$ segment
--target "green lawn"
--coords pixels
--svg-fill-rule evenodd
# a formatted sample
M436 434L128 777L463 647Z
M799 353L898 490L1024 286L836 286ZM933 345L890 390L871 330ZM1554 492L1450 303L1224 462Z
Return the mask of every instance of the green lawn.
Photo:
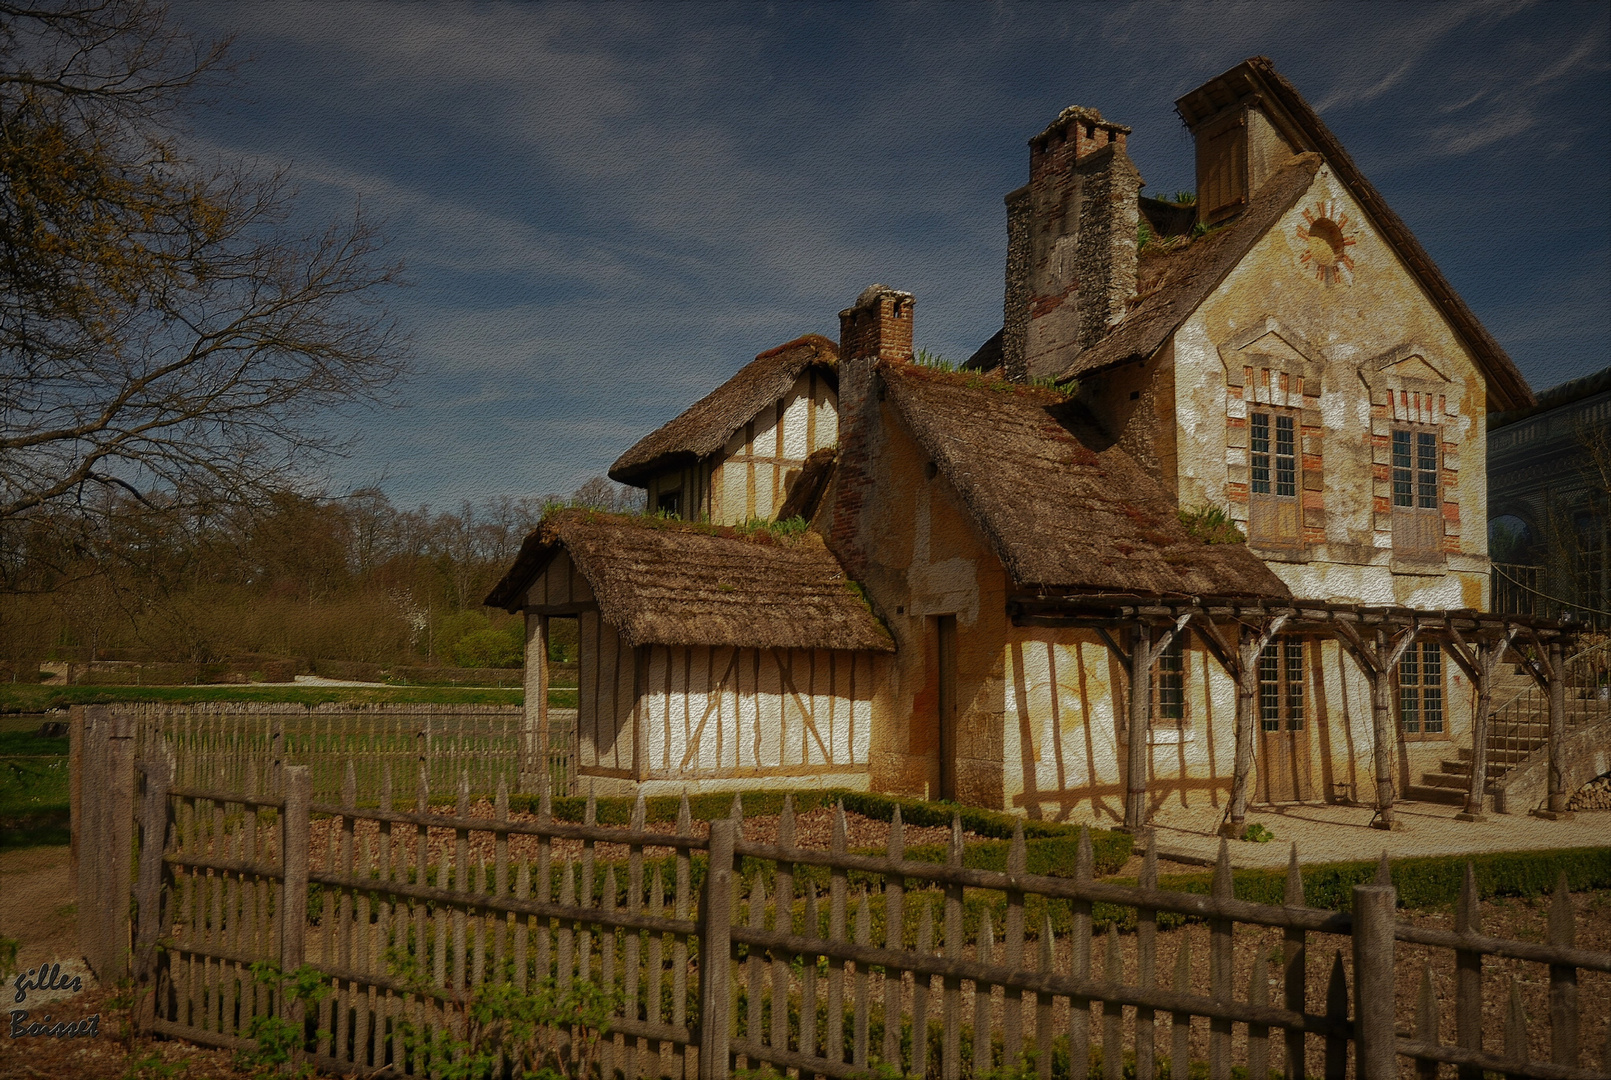
M69 842L69 775L66 738L42 739L30 732L0 732L0 849L60 844Z
M329 702L365 703L523 704L523 689L474 688L438 686L359 687L324 687L264 684L239 686L52 686L0 682L0 713L37 713L73 705L130 702L192 703L201 702L290 702L313 705ZM550 690L550 703L556 707L576 707L576 689L558 688Z

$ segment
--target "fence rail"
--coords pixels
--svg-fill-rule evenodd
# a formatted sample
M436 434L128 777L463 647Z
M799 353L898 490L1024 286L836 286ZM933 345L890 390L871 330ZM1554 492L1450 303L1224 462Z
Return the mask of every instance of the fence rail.
M741 816L712 822L708 837L696 834L685 803L674 835L645 829L642 803L628 828L552 821L510 821L505 787L488 818L471 815L469 776L461 773L454 812L431 811L429 776L415 766L414 812L392 810L390 771L383 769L381 807L359 807L355 765L337 801L314 801L308 767L285 766L279 790L178 785L172 747L157 739L144 748L139 808L87 788L83 798L104 824L139 819L133 968L146 990L141 1021L152 1031L214 1045L249 1049L264 1017L290 1022L302 1058L334 1072L433 1075L472 1050L476 1008L500 994L592 992L609 1005L598 1052L599 1075L715 1080L746 1068L843 1078L884 1068L915 1077L957 1080L1021 1068L1041 1079L1181 1076L1180 1063L1206 1059L1209 1080L1228 1080L1234 1065L1251 1076L1435 1076L1440 1066L1476 1080L1486 1071L1545 1080L1586 1080L1611 1073L1611 1018L1581 1015L1579 973L1611 974L1611 954L1578 947L1564 876L1552 903L1547 941L1511 941L1483 935L1474 878L1468 870L1453 931L1417 927L1397 918L1387 877L1355 888L1349 913L1306 907L1294 852L1282 905L1236 900L1224 846L1209 896L1160 889L1151 844L1136 887L1094 880L1090 835L1082 835L1071 878L1027 874L1023 834L1014 836L1005 872L962 867L961 822L954 822L946 862L909 860L898 813L882 856L848 852L842 810L826 850L796 846L792 808L786 804L773 844L745 840ZM1397 987L1398 952L1430 949L1454 970L1453 990L1440 1001L1429 964L1411 1001ZM1541 965L1549 1007L1529 1018L1514 978L1502 987L1484 957ZM288 972L306 963L329 996L315 1004L253 975L267 961ZM103 780L119 766L109 733L81 744ZM1483 1030L1484 992L1508 994L1504 1032ZM120 871L104 866L79 880L105 902ZM128 905L103 904L99 939L114 938ZM1097 904L1133 911L1134 933L1121 936ZM1548 1029L1547 1061L1528 1056L1528 1031ZM575 1023L562 1043L571 1067L585 1034ZM1455 1018L1453 1043L1437 1034L1442 1009ZM109 976L117 958L103 952L97 973Z
M139 746L164 737L174 750L181 782L244 791L249 770L267 784L282 765L307 765L315 798L338 799L348 765L354 769L360 804L375 804L380 798L384 769L403 776L423 764L434 790L452 790L462 774L468 773L473 793L491 796L501 782L536 789L534 762L545 754L535 733L526 729L521 706L478 705L326 706L273 705L212 707L153 705L126 710L134 719ZM548 781L555 794L575 794L575 709L550 708L546 749Z

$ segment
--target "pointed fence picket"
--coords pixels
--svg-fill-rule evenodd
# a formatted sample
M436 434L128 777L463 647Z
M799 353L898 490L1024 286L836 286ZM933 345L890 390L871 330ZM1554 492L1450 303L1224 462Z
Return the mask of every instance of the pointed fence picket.
M1611 1034L1603 1017L1584 1017L1578 994L1580 972L1611 973L1611 954L1578 947L1565 877L1556 885L1546 942L1507 941L1481 933L1474 875L1467 873L1454 930L1416 926L1396 917L1388 878L1355 887L1352 913L1305 907L1293 850L1283 905L1236 900L1223 847L1208 896L1161 890L1150 852L1135 887L1094 880L1089 835L1082 835L1071 877L1028 874L1021 829L1000 872L965 866L959 820L942 862L908 859L898 813L883 854L848 851L842 808L827 849L799 847L789 802L771 844L745 838L741 803L698 836L684 801L674 833L647 831L641 802L627 828L599 826L591 799L582 824L554 821L546 791L534 820L513 820L506 786L498 789L490 816L472 816L468 769L456 778L452 812L433 804L430 773L414 762L414 810L394 810L392 770L379 769L377 806L361 806L358 761L346 767L337 800L314 799L308 767L283 766L276 783L254 765L242 769L238 787L194 786L195 771L158 735L146 744L123 811L101 805L121 790L110 781L80 792L87 813L138 820L138 867L79 875L105 905L117 873L134 882L133 968L144 990L141 1022L150 1030L204 1044L250 1050L255 1022L275 1016L299 1025L302 1059L336 1073L440 1074L476 1028L469 1007L502 986L594 991L614 1008L595 1047L601 1077L716 1080L740 1068L842 1078L880 1070L950 1080L1021 1068L1047 1080L1096 1076L1158 1080L1200 1053L1208 1074L1378 1076L1404 1071L1585 1080L1611 1071ZM1424 968L1402 1032L1395 1030L1395 950L1411 945L1453 961L1452 1001ZM1522 989L1482 969L1488 956L1539 966L1548 982L1548 1009L1530 1016ZM1349 938L1350 948L1331 950L1324 1000L1310 1003L1305 990L1314 935ZM303 968L328 992L315 1006L296 1000L266 963L283 972ZM1158 922L1163 914L1189 921L1176 933L1173 974L1160 978ZM1482 1030L1484 986L1506 992L1503 1024ZM1134 934L1096 925L1099 904L1133 911ZM559 1043L573 1059L594 1043L579 1014ZM83 746L104 779L116 754L100 742ZM1279 931L1280 995L1270 990L1270 934ZM1239 946L1255 955L1245 983L1231 969ZM310 851L315 819L327 822L328 851ZM1548 1060L1528 1046L1548 1024ZM535 857L514 856L513 839L535 846ZM1451 1013L1453 1043L1438 1036L1444 1013ZM1206 986L1193 977L1206 957Z

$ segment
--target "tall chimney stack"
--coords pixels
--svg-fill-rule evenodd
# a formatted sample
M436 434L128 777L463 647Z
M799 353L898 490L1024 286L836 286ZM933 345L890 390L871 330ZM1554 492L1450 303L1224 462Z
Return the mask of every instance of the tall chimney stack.
M1097 110L1072 105L1030 142L1030 183L1007 196L1009 234L1004 311L1003 366L1008 379L1022 381L1059 372L1083 349L1101 338L1125 313L1135 290L1137 229L1141 178L1124 149L1129 128L1105 121Z
M878 396L874 391L874 366L881 361L904 363L912 361L914 295L876 284L864 289L852 306L840 312L841 333L838 388L838 442L834 505L829 537L832 548L854 578L867 570L868 517L860 511L873 486L872 466L882 434Z

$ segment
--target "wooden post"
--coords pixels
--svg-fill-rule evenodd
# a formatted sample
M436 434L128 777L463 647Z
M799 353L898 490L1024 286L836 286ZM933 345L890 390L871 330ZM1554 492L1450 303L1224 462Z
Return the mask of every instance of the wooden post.
M1484 954L1477 949L1457 949L1455 953L1456 964L1455 991L1456 1046L1481 1053L1483 1041L1482 967ZM1481 913L1473 866L1468 862L1465 869L1460 893L1457 901L1454 930L1458 933L1477 935L1481 933ZM1457 1080L1483 1080L1483 1070L1474 1066L1462 1065L1457 1067Z
M280 850L283 874L280 895L280 920L279 963L282 971L292 973L305 962L305 936L307 917L309 854L309 805L311 801L311 781L308 766L286 766L281 770L282 792L285 802L281 820ZM276 995L279 1015L301 1030L305 1019L305 1003L288 1001L283 995ZM293 1059L300 1061L303 1053L300 1041ZM419 864L421 885L425 883L424 864ZM324 932L329 935L335 929L327 925ZM423 943L418 946L421 957L424 952Z
M69 774L70 832L69 891L78 902L78 911L88 911L80 894L80 837L84 811L82 799L85 737L85 710L83 706L72 706L69 715Z
M1254 754L1255 722L1257 694L1259 650L1248 648L1249 641L1254 637L1251 631L1243 630L1243 639L1239 646L1239 661L1234 675L1237 688L1236 708L1234 720L1234 750L1233 785L1227 834L1233 838L1239 835L1244 825L1248 799L1248 789Z
M1489 718L1494 706L1491 682L1492 664L1492 643L1478 642L1476 649L1476 678L1478 695L1472 730L1471 769L1465 805L1462 812L1455 817L1459 820L1474 821L1482 820L1487 782L1487 739Z
M1353 919L1352 940L1355 980L1355 1075L1362 1080L1394 1080L1397 1076L1395 1019L1394 942L1396 891L1392 885L1369 884L1353 886Z
M1372 670L1373 761L1376 787L1377 818L1374 824L1381 828L1391 830L1394 825L1394 807L1396 792L1394 780L1396 739L1393 726L1391 674L1393 665L1386 660L1389 651L1386 632L1378 629L1375 653L1377 661Z
M1479 821L1483 819L1487 780L1487 746L1488 724L1495 706L1492 690L1492 675L1495 668L1509 650L1521 627L1510 626L1501 639L1476 642L1474 647L1466 642L1457 630L1450 628L1452 640L1448 652L1477 687L1478 697L1472 730L1471 769L1465 806L1454 820Z
M281 916L280 965L286 972L292 971L305 962L305 937L309 859L309 805L311 801L311 782L307 766L286 766L283 771L285 807L281 820L281 851L283 874L280 902Z
M283 792L283 778L281 771L284 765L285 751L285 737L284 718L276 713L271 721L270 732L270 766L269 791L277 793ZM391 809L388 805L385 809Z
M709 841L709 864L701 913L699 952L701 987L701 1049L699 1061L699 1080L725 1080L729 1075L729 992L731 946L730 931L734 900L734 824L731 819L719 819L711 822Z
M527 644L525 662L525 702L522 722L520 771L518 779L519 790L525 794L538 791L538 777L548 769L549 753L548 691L549 681L548 658L549 636L549 616L528 611L526 617Z
M1130 675L1129 728L1124 826L1127 831L1137 832L1145 827L1147 795L1148 738L1151 702L1151 687L1152 635L1151 628L1146 622L1138 622L1132 632L1129 651Z
M1396 800L1394 751L1396 742L1392 705L1392 674L1406 650L1413 645L1420 630L1419 624L1411 624L1389 648L1386 630L1377 629L1374 643L1367 643L1349 622L1338 620L1332 624L1371 683L1373 750L1377 814L1371 825L1383 829L1394 829L1394 804Z
M145 769L145 787L140 819L140 854L136 896L138 904L138 923L135 954L135 977L143 985L136 1017L141 1031L149 1030L154 1014L155 999L156 947L162 925L163 857L166 847L169 820L168 791L171 785L173 760L166 739L156 739L148 747Z
M99 782L91 797L98 803L98 843L91 855L96 863L97 899L96 921L100 923L95 974L103 982L112 982L128 974L130 933L129 896L132 880L132 856L134 813L134 777L135 727L131 716L93 706L88 712L97 713L102 752Z
M1238 691L1234 731L1235 740L1232 795L1228 819L1221 827L1221 835L1230 838L1239 838L1244 827L1257 730L1255 723L1260 657L1290 616L1281 613L1267 622L1257 631L1244 627L1235 648L1235 658L1230 666ZM1231 658L1222 655L1222 664Z
M1566 788L1564 774L1564 743L1566 720L1566 678L1564 650L1558 639L1549 645L1548 728L1548 795L1546 807L1552 817L1557 818L1568 816L1567 806L1572 794Z

